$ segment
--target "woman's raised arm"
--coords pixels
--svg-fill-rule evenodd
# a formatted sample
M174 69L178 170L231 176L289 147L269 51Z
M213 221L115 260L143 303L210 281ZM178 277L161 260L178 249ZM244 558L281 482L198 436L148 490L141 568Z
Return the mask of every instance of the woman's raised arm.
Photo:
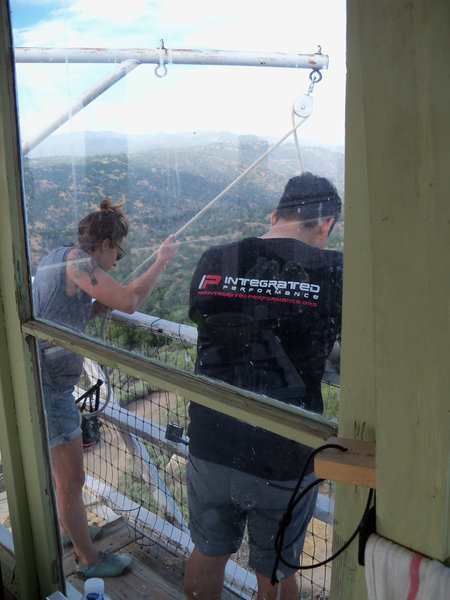
M142 275L124 287L118 283L101 268L93 258L80 249L75 248L69 253L66 270L67 278L74 284L82 289L94 299L111 308L131 314L140 306L153 290L158 278L168 264L172 262L180 244L173 241L173 236L169 236L160 247L155 263Z

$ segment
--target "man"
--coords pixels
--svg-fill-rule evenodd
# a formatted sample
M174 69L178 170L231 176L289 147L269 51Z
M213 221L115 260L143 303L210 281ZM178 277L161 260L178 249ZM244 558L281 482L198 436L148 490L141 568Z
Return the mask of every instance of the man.
M318 413L322 413L321 380L327 357L340 333L342 285L342 253L325 249L329 235L340 213L341 202L335 187L326 179L305 173L289 180L277 208L271 215L271 229L263 236L212 248L203 253L192 279L190 295L190 318L198 324L196 372ZM258 584L258 600L297 600L299 594L293 569L280 565L279 584L272 586L270 580L275 559L274 540L278 525L311 448L192 402L190 406L188 484L191 534L195 547L186 567L185 588L187 597L199 600L218 600L222 590L225 566L231 554L238 549L247 525L250 551L249 564L255 571ZM298 504L285 536L283 558L291 564L299 564L307 526L314 512L317 493L316 487ZM312 466L303 483L304 487L314 480Z

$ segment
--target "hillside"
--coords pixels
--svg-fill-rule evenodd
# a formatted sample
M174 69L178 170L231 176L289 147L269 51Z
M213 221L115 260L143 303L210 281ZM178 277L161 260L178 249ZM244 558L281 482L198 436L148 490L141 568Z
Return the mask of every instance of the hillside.
M204 134L202 143L174 146L172 136L169 144L138 153L108 153L77 157L57 156L24 159L24 173L31 260L34 269L43 255L55 247L74 240L77 222L88 212L98 206L100 199L107 195L118 201L125 200L125 209L132 226L126 245L130 252L115 270L114 276L120 281L149 255L168 234L178 230L268 148L268 141L252 136L234 136L230 134ZM182 245L174 262L161 279L159 288L146 303L144 311L161 317L188 322L186 309L190 276L203 250L211 245L262 233L267 228L270 215L278 200L288 178L298 172L294 145L286 143L274 152L186 231L181 238ZM343 154L327 148L302 148L303 168L330 178L343 194ZM333 235L331 247L342 249L343 224L339 223Z

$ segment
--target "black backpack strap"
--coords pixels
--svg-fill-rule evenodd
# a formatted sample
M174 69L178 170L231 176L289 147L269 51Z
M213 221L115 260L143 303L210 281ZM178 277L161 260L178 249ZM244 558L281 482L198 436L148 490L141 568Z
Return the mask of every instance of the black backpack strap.
M78 407L82 412L86 410L86 405L89 400L89 406L88 404L89 412L94 412L98 411L100 400L100 389L103 383L103 380L98 379L96 384L89 389L81 396L75 401ZM95 392L95 404L93 409L91 402Z

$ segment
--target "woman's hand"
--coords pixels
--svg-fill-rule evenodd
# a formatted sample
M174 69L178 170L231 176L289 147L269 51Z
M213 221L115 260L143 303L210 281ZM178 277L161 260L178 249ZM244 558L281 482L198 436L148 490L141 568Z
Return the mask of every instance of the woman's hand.
M169 265L173 260L179 248L180 244L178 241L174 243L174 235L169 235L159 248L157 258L157 262L161 263L165 266Z

